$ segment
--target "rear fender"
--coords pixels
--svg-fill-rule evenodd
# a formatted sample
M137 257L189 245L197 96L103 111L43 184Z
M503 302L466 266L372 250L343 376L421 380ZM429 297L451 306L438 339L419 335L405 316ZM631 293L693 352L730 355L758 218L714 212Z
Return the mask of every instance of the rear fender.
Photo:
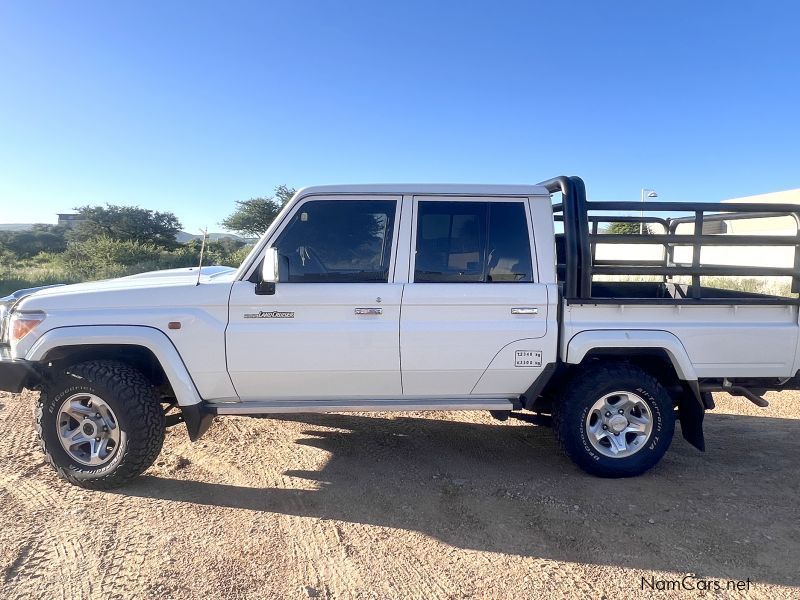
M610 348L629 349L632 353L639 349L663 349L667 354L674 368L679 379L686 381L697 381L697 376L688 354L679 339L671 332L656 330L592 330L580 332L568 342L565 362L572 364L580 364L586 355L593 350L604 348Z
M677 397L678 411L683 437L692 445L704 452L705 445L702 425L706 408L712 408L710 397L705 399L700 391L698 379L685 347L675 335L667 331L655 330L592 330L579 333L572 338L567 345L565 362L572 364L580 364L588 354L599 349L629 350L631 354L642 349L659 349L664 351L669 359L679 380L684 383L684 392Z

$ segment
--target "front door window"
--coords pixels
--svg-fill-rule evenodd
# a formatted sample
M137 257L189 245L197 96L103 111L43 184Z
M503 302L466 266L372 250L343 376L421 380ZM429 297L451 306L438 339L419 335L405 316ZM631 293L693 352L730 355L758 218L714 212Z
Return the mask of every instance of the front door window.
M318 200L304 203L297 211L290 222L274 243L280 257L279 272L280 281L300 283L368 283L388 281L396 206L396 201L380 200Z

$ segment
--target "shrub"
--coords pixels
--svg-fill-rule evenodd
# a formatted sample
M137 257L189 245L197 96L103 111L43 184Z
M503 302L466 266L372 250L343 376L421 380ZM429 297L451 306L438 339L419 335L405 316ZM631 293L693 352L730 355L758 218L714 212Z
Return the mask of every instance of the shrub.
M196 266L199 264L200 242L192 242L169 251L150 244L133 241L122 241L103 236L83 241L70 241L65 252L58 254L47 252L41 252L29 258L21 259L0 245L0 297L19 289L59 283L69 283L126 276L149 271ZM238 267L253 247L228 240L223 243L213 242L207 244L203 265L223 265Z
M235 267L239 267L244 260L248 255L253 248L253 245L245 245L240 248L228 256L224 262L220 262L219 264L223 264L229 266Z
M75 241L69 242L65 251L55 259L70 271L80 274L84 279L103 278L125 274L125 268L144 263L157 263L162 250L154 245L129 240L125 241L116 240L107 236L100 236L82 241Z
M4 267L16 262L17 258L13 251L4 246L0 243L0 264Z

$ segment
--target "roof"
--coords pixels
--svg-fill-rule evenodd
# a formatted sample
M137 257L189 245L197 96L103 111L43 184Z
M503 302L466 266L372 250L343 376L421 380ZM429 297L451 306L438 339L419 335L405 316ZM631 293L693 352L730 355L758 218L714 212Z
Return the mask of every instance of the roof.
M797 235L798 227L793 216L777 216L775 217L760 217L749 219L742 219L727 221L726 234L762 234L767 235L777 233L784 235ZM724 202L737 203L765 203L800 204L800 188L725 200Z
M354 194L437 195L441 194L463 196L549 196L549 192L544 187L535 185L504 185L482 184L440 184L418 183L396 183L392 184L366 184L314 186L301 189L297 195L324 194Z
M759 203L772 203L795 204L800 203L800 188L768 193L725 200L722 202L736 202Z

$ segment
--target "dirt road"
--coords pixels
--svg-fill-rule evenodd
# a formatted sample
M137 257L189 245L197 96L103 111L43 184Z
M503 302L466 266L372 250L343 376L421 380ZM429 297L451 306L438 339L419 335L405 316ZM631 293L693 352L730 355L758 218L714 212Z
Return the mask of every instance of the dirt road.
M584 475L556 451L551 430L512 421L500 424L484 413L441 413L301 416L284 419L219 419L201 442L192 445L181 427L170 430L159 462L134 484L113 492L88 492L58 481L43 461L30 424L34 394L0 395L0 598L506 598L549 597L640 598L643 578L655 587L692 573L702 580L750 580L748 598L800 597L800 394L771 395L772 407L760 410L743 400L718 396L719 409L706 417L707 454L698 453L677 435L664 461L648 475L628 480L603 480ZM686 597L720 596L695 590L685 592Z

